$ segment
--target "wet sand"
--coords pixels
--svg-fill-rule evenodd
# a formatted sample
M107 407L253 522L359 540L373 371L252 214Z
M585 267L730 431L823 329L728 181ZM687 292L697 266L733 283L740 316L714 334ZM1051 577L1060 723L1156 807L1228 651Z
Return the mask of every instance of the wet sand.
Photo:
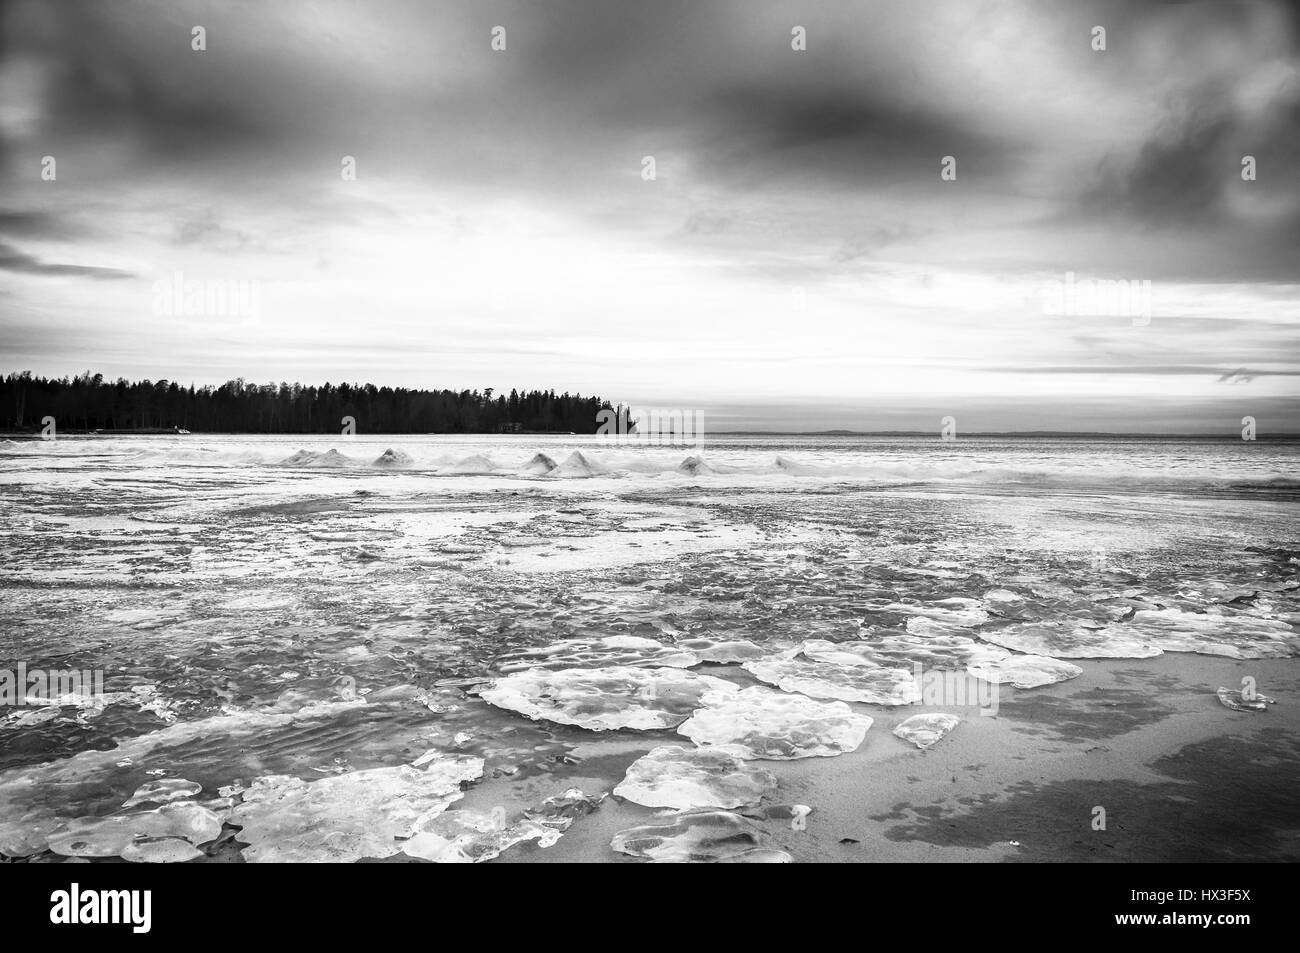
M1067 682L1025 691L1003 688L997 716L982 716L972 709L947 709L963 715L962 723L929 751L921 751L891 734L893 726L916 713L946 709L915 705L889 710L856 704L876 721L858 751L838 757L762 762L781 782L772 804L805 804L814 808L801 831L786 818L761 819L770 846L788 851L797 862L1037 861L1283 861L1300 858L1300 746L1300 660L1239 660L1170 652L1150 660L1080 661L1085 674ZM520 845L495 862L637 862L610 849L609 842L618 830L653 822L655 811L611 797L593 814L578 821L553 848ZM681 740L669 732L640 735L592 736L592 743L573 752L587 759L574 769L573 782L616 775L647 749ZM1255 677L1259 691L1279 700L1264 713L1233 712L1214 696L1218 686L1237 688L1245 676ZM1093 830L1096 807L1105 808L1105 830Z

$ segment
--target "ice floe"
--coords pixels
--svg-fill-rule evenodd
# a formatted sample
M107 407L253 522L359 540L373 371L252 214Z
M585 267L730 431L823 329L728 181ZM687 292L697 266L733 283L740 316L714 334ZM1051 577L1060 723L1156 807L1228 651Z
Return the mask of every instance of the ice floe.
M1070 622L1037 622L989 631L980 631L980 637L984 640L1019 652L1061 658L1148 658L1160 655L1163 651L1158 645L1121 626L1092 629Z
M921 700L921 692L911 671L901 668L891 668L857 662L850 664L814 661L806 658L778 656L743 662L742 667L760 680L789 692L801 693L817 698L826 698L891 706L910 704Z
M419 768L409 765L355 771L308 781L287 774L255 778L232 813L230 822L243 828L238 839L249 845L241 851L247 862L350 862L365 858L383 858L402 852L405 842L425 830L438 815L463 796L460 784L480 778L483 772L484 759L468 756L443 756Z
M858 749L873 721L871 717L856 713L844 702L819 702L801 695L783 693L755 685L729 695L708 697L706 705L678 727L678 733L700 745L737 745L753 758L781 760L820 756L833 756Z
M509 673L532 668L568 668L622 666L639 666L688 668L699 663L702 658L694 652L677 646L669 646L654 640L635 636L617 635L596 638L563 640L547 646L517 652L501 657L498 667L501 672Z
M1079 666L1058 659L1037 655L1011 655L1004 659L973 664L967 669L970 674L990 682L1001 684L1010 684L1015 688L1028 689L1064 681L1081 675L1083 670Z
M935 744L960 723L960 716L946 713L927 713L912 716L895 726L893 734L923 750Z
M530 717L594 730L627 729L651 730L676 727L705 702L705 697L721 698L739 691L734 684L720 679L669 668L620 667L551 670L533 669L500 677L478 694L489 703Z
M1285 658L1300 655L1300 636L1291 624L1280 620L1261 617L1246 612L1213 607L1204 612L1194 612L1172 607L1138 610L1127 624L1140 636L1170 652L1192 652L1240 659Z
M704 748L690 748L670 745L655 748L630 766L623 781L614 789L614 794L645 806L684 810L694 808L732 808L755 804L774 788L776 781L771 773L754 765L748 759L753 756L744 747L723 745Z
M179 801L151 810L128 813L70 819L48 836L48 848L59 855L75 857L103 857L122 856L128 848L140 841L161 838L179 839L193 846L215 840L221 832L221 821L217 814L200 805L187 801Z
M741 815L726 811L716 810L678 814L662 823L636 827L618 832L611 841L611 847L616 851L656 862L669 863L734 861L752 851L760 850L761 828Z

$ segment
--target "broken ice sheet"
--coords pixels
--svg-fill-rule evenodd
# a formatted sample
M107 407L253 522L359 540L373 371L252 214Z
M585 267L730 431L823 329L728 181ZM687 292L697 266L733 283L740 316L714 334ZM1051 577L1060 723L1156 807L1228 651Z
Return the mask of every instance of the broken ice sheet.
M823 640L806 640L800 649L804 656L815 661L847 665L863 665L913 669L917 663L928 669L962 669L973 661L997 660L1010 655L1006 650L967 636L941 633L921 634L906 632L837 643Z
M777 656L744 662L741 666L760 680L789 692L801 693L818 698L826 698L891 706L904 705L920 701L921 694L911 671L901 668L888 668L861 663L843 664Z
M960 716L946 713L928 713L911 716L893 728L893 734L902 739L912 743L922 750L927 749L936 743L960 723Z
M684 813L658 824L646 825L617 832L610 845L616 851L656 862L676 863L689 862L716 862L741 855L759 848L760 827L738 814L720 810Z
M682 810L694 808L732 808L755 804L775 788L776 780L771 773L748 762L751 754L744 747L721 745L707 748L687 748L679 746L664 746L654 749L630 766L623 781L614 789L614 794L647 807L664 807Z
M1059 658L1148 658L1160 655L1164 652L1158 645L1123 626L1114 626L1097 630L1084 628L1072 622L1036 622L992 631L982 631L979 637L991 643L1021 652Z
M1127 624L1135 631L1167 651L1196 653L1242 659L1287 658L1300 655L1300 638L1289 623L1215 606L1202 613L1173 608L1139 610Z
M515 845L533 840L539 848L552 847L576 820L594 810L606 795L589 795L577 787L552 796L507 822L503 808L489 812L460 810L448 811L422 824L420 831L402 844L402 852L410 856L441 863L476 863L493 859Z
M401 852L413 857L440 863L477 863L493 859L509 848L532 839L542 848L551 846L560 838L562 831L538 823L527 818L520 818L508 824L499 812L457 810L441 814L422 823L420 831L400 844Z
M49 849L64 856L89 857L106 857L119 856L134 843L143 839L162 838L177 838L195 846L215 839L221 832L221 820L214 812L192 802L181 801L161 806L153 810L96 817L73 818L48 836Z
M1019 689L1028 689L1064 681L1081 675L1083 670L1074 664L1040 655L1013 655L1001 660L983 662L968 666L968 674L986 681L1001 684L1008 683Z
M871 717L855 713L843 701L819 702L801 695L783 693L755 685L726 697L710 697L708 706L698 711L678 728L678 733L701 745L738 745L753 758L780 760L819 756L833 756L859 748L873 722Z
M588 669L532 670L504 676L479 693L481 698L491 704L538 719L595 730L630 729L650 730L676 727L703 703L704 695L722 696L739 691L735 685L721 679L673 669L613 667Z
M967 628L977 626L988 620L988 613L981 601L977 599L961 597L953 597L925 603L910 602L912 603L890 602L880 606L875 611L886 613L898 613L932 620L949 626Z
M419 833L434 818L462 796L461 784L482 777L484 761L478 757L454 756L418 768L408 765L351 772L308 782L292 776L274 775L255 779L232 814L230 822L243 828L238 839L250 845L241 852L247 862L350 862L365 858L384 858L402 851L405 840Z
M688 668L701 662L700 656L690 650L657 642L651 639L625 635L617 635L597 638L564 640L548 646L509 654L499 660L499 670L504 673L540 668L562 669L566 668L603 667L624 665L633 666Z
M1255 692L1250 699L1241 691L1220 687L1216 693L1219 700L1224 706L1236 711L1248 711L1253 712L1266 711L1269 704L1276 704L1275 699Z

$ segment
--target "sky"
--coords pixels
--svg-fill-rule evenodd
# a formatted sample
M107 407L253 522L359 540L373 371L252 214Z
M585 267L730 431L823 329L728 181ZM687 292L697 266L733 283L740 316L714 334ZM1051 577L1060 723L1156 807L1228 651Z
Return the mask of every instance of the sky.
M553 388L646 406L702 410L709 430L936 430L952 415L959 431L1238 432L1249 414L1261 433L1300 432L1300 16L1285 2L1083 2L663 0L152 2L9 2L0 7L0 370L60 376L84 371L193 384L349 381L431 388Z

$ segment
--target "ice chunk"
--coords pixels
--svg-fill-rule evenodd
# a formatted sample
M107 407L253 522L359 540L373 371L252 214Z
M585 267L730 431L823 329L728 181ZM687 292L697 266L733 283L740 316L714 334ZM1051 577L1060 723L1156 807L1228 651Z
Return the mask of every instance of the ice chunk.
M582 789L574 787L566 790L560 794L549 797L536 807L528 809L525 813L527 817L545 825L552 826L562 831L567 830L573 821L594 811L606 795L602 793L597 795L588 795Z
M346 466L353 461L333 448L324 453L315 455L313 459L306 461L303 465L310 467L328 468Z
M502 656L499 665L500 672L507 673L533 668L571 668L620 666L658 666L687 668L700 663L700 657L690 650L635 636L617 635L597 638L564 640L550 645Z
M928 713L911 716L893 728L893 734L902 739L912 743L924 750L935 744L960 723L960 716L944 713Z
M483 454L475 454L464 458L447 468L447 472L459 474L485 474L493 472L496 468L496 464Z
M164 805L153 810L95 817L73 818L48 836L49 850L64 856L87 857L105 857L120 856L129 846L140 840L156 838L178 838L195 846L216 839L221 830L221 821L215 813L192 802L182 801Z
M607 468L591 460L579 451L574 450L567 459L552 471L552 475L573 478L593 477L608 472Z
M722 745L706 748L688 748L670 745L654 749L630 766L623 781L614 790L614 794L649 807L664 807L682 810L693 808L734 808L756 803L775 787L776 780L772 774L747 762L750 755L746 748Z
M890 668L866 664L842 664L784 657L770 657L743 662L741 666L763 682L775 685L784 691L802 693L810 696L891 706L910 704L921 700L921 693L911 671L901 668Z
M711 474L717 472L699 456L692 455L685 458L677 468L679 472L691 475Z
M663 729L677 726L702 704L706 695L719 698L738 691L737 686L723 680L671 668L606 667L589 669L531 670L504 676L479 693L489 703L533 718L595 730L622 729Z
M818 702L801 695L783 693L755 685L728 696L708 698L708 706L696 712L678 728L678 733L701 745L739 745L753 758L780 760L819 756L833 756L859 748L873 721L871 717L855 713L843 702Z
M123 805L124 809L147 802L162 804L183 798L190 798L202 791L202 785L184 779L167 778L149 782L140 787Z
M534 455L521 469L526 472L535 475L544 475L549 473L557 467L557 462L545 454L539 452Z
M611 846L615 851L659 862L714 862L744 854L759 847L760 828L744 817L727 811L703 811L680 814L662 824L648 825L620 831L612 839Z
M482 776L484 760L476 757L450 756L421 768L405 765L356 771L307 782L293 776L275 775L255 779L232 814L231 823L244 827L238 839L251 845L241 852L248 862L350 862L365 858L384 858L402 851L404 841L422 831L437 815L463 796L459 785Z
M1110 627L1097 630L1084 628L1074 623L1062 622L1040 622L979 633L980 637L989 642L1021 652L1060 658L1147 658L1161 655L1163 650L1151 641L1139 637L1125 627Z
M408 466L412 463L412 459L408 454L401 450L396 450L392 448L388 448L374 461L374 465L386 467L397 467Z
M979 663L968 666L968 674L987 681L1001 684L1008 683L1017 688L1028 689L1064 681L1081 675L1083 670L1071 663L1040 655L1014 655L1002 660Z
M1251 698L1246 698L1242 691L1220 687L1217 691L1217 697L1224 706L1237 711L1249 711L1253 712L1266 711L1269 704L1276 704L1275 699L1255 692Z

